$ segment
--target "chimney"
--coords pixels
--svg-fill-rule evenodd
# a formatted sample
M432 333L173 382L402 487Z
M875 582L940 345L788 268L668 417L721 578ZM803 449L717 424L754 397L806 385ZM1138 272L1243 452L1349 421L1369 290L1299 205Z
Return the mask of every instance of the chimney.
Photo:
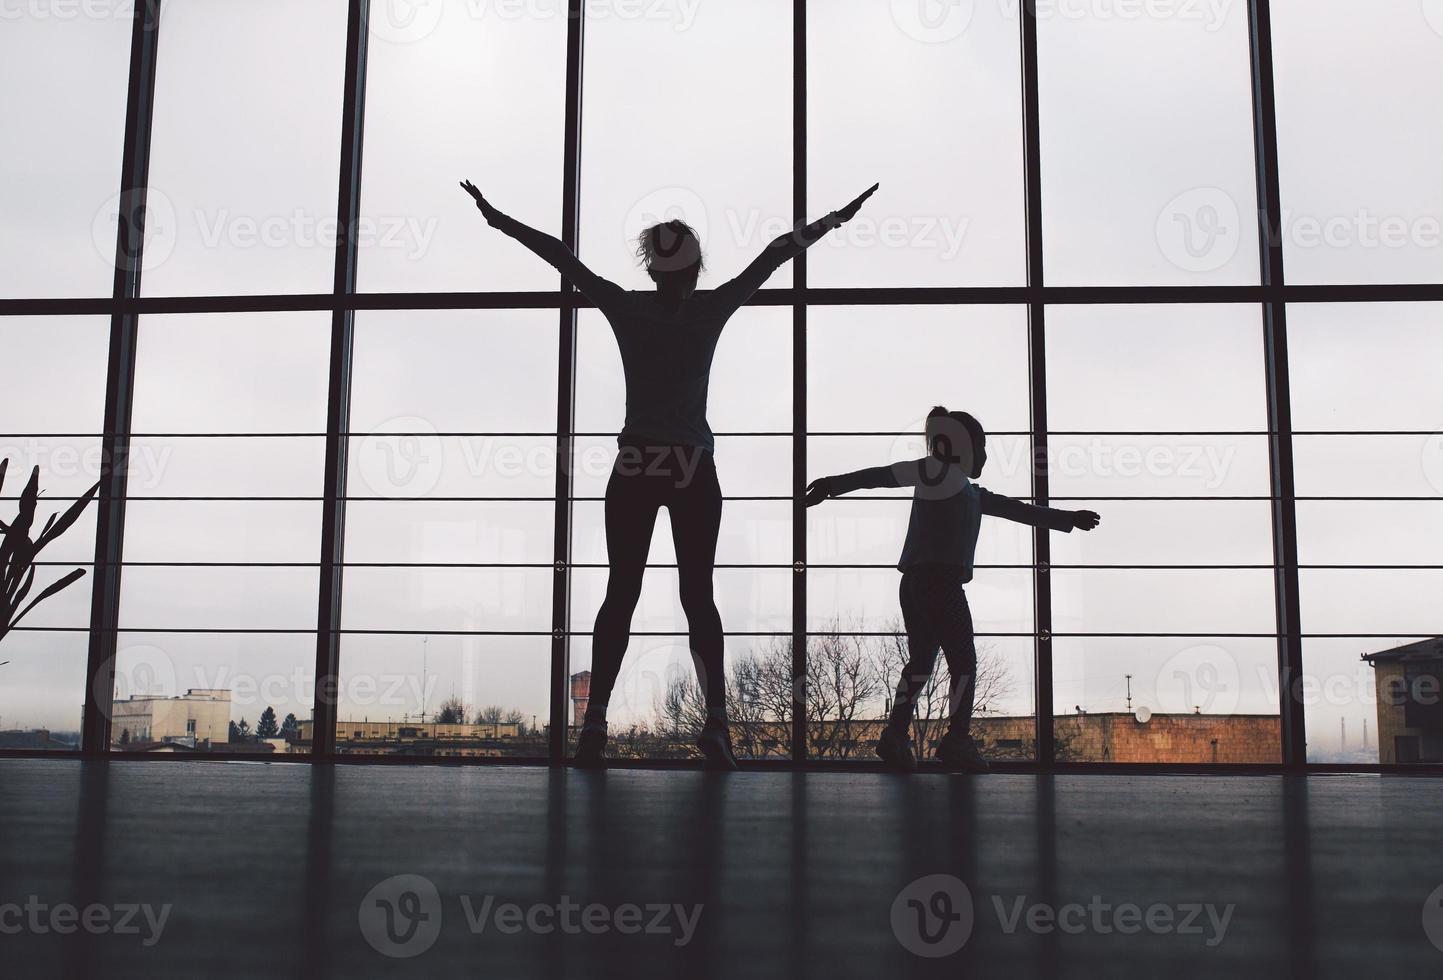
M573 705L573 726L579 728L583 723L585 714L589 701L591 678L591 672L587 670L571 675L571 698Z

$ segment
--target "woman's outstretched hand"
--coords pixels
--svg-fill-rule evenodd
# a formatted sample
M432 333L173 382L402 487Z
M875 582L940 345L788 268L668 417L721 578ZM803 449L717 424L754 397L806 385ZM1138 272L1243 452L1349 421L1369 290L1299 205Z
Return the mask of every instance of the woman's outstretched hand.
M474 199L477 207L491 226L495 227L503 216L501 212L487 201L476 186L468 180L462 180L459 185Z
M834 227L850 220L857 214L863 204L879 187L879 183L875 183L844 207L832 213L833 225Z

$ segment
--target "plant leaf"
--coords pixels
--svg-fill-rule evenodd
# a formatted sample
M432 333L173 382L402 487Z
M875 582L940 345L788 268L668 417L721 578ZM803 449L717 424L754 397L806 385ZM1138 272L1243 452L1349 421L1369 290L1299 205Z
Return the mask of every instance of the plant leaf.
M14 626L20 622L26 614L42 601L66 588L87 574L85 568L76 568L44 590L16 616L10 625Z
M35 548L36 552L65 532L78 518L87 506L95 497L100 487L98 480L88 491L75 501L67 511L57 520L53 517L39 537Z

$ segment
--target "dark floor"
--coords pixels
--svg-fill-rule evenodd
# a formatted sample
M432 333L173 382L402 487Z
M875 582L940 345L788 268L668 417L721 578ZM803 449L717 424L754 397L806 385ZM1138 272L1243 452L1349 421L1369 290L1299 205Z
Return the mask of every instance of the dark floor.
M973 777L628 770L596 774L518 768L0 760L0 976L217 977L875 977L934 975L953 977L1421 977L1443 975L1443 906L1443 785L1427 778L1348 776L997 775Z

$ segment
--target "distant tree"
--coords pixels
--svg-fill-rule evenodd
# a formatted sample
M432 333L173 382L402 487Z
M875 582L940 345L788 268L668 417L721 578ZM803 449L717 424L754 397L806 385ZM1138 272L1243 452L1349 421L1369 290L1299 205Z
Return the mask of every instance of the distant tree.
M279 730L275 711L272 706L267 706L260 717L256 726L255 733L258 738L273 738L277 737Z
M228 741L234 743L242 741L241 734L238 726L234 720L230 720L229 725Z
M129 744L131 740L130 734L128 728L123 728L120 736L119 743L124 746Z
M517 731L518 735L524 735L528 734L525 714L517 709L510 709L502 720L502 723L509 725L513 724L517 726Z
M443 701L439 709L434 715L432 720L439 724L460 724L465 723L469 710L462 700L454 696Z
M497 705L490 705L481 709L476 716L476 722L479 724L498 724L502 722L506 714L505 709Z
M231 741L241 742L243 743L252 741L252 733L251 728L245 718L242 718L238 724L234 726L235 736Z
M299 723L294 713L288 713L280 726L279 733L279 737L289 740L293 740L299 736Z

